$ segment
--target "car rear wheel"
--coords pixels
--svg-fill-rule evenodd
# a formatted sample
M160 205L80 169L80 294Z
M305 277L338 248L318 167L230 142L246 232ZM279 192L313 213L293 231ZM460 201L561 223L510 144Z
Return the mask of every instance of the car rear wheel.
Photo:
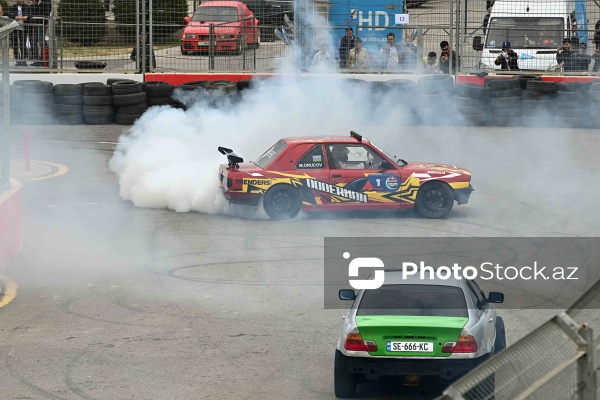
M454 197L451 188L446 183L437 181L429 182L419 188L415 204L415 208L418 214L426 218L441 218L447 215L452 209L454 202Z
M501 317L496 317L495 329L496 331L496 337L494 345L494 353L496 354L502 352L506 347L506 337L504 321Z
M336 350L334 372L334 384L335 396L339 398L351 398L356 396L356 387L357 383L355 375L349 372L347 357L342 354L339 350Z
M302 206L300 196L298 191L290 186L286 185L276 185L267 191L264 197L264 209L271 219L277 220L292 219L298 214Z

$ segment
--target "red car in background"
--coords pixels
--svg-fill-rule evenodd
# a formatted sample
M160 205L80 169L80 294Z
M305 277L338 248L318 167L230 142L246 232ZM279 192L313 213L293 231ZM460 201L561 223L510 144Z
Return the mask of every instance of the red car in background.
M183 31L181 41L181 52L184 56L194 52L208 52L210 44L210 25L214 25L215 43L215 52L234 51L239 54L246 48L259 48L259 33L258 28L259 22L254 16L245 3L236 1L208 1L201 4L191 18L185 17L187 24Z
M229 203L255 205L262 205L269 217L276 220L294 218L300 210L308 211L416 209L417 213L427 218L443 218L450 212L455 201L459 204L466 204L472 191L470 171L460 167L435 163L407 162L386 153L354 131L349 137L299 137L282 139L254 162L245 162L230 149L222 147L217 148L221 153L227 155L228 164L222 164L219 169L220 186Z

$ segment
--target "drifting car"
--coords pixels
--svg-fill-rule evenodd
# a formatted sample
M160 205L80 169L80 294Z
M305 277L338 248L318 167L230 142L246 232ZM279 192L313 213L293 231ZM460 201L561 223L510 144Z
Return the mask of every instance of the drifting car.
M385 281L379 289L362 289L357 293L352 289L343 289L338 292L340 300L354 300L353 304L344 317L343 331L337 343L334 368L334 388L336 397L355 397L358 383L388 377L404 377L405 385L418 385L422 376L435 377L442 388L462 376L506 347L506 337L504 323L493 304L504 302L504 294L491 291L487 297L474 280L458 279L441 280L436 276L422 278L417 275L403 276L401 270L385 270ZM491 377L477 392L493 392L495 379Z
M294 137L281 139L254 162L246 162L230 149L221 147L217 150L228 157L228 163L219 166L219 182L224 195L232 204L262 205L270 218L277 220L294 218L301 209L308 211L414 209L421 215L428 218L442 218L452 210L455 201L459 204L466 204L472 191L470 171L460 167L431 163L407 162L389 155L354 131L347 137L337 136Z
M254 16L245 3L237 1L208 1L202 3L191 17L184 18L187 24L182 33L181 42L181 52L184 56L194 52L208 52L210 47L210 26L214 27L214 50L218 52L229 51L234 51L241 54L245 48L259 48L259 33L258 28L259 22Z

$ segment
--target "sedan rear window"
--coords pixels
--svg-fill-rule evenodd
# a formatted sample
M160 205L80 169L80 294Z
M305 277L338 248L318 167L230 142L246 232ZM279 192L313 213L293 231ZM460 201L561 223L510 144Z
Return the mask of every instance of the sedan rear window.
M254 162L259 168L265 169L287 146L287 144L281 140L274 145L266 152Z
M465 297L461 288L456 287L433 285L384 285L378 289L365 290L357 311L357 315L387 315L410 316L436 316L469 317Z

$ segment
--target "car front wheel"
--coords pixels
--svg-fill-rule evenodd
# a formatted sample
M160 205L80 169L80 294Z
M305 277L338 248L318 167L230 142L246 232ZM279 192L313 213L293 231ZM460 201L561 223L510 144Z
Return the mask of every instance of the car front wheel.
M351 398L356 396L356 376L349 372L347 357L342 354L339 350L336 350L334 372L334 382L335 396L339 398Z
M277 220L292 219L299 213L302 205L300 195L298 191L292 187L287 185L277 185L269 189L265 194L263 202L265 211L271 219Z
M442 218L450 212L454 203L454 198L452 190L445 182L433 181L427 183L418 189L417 197L415 204L415 208L418 214L426 218Z

